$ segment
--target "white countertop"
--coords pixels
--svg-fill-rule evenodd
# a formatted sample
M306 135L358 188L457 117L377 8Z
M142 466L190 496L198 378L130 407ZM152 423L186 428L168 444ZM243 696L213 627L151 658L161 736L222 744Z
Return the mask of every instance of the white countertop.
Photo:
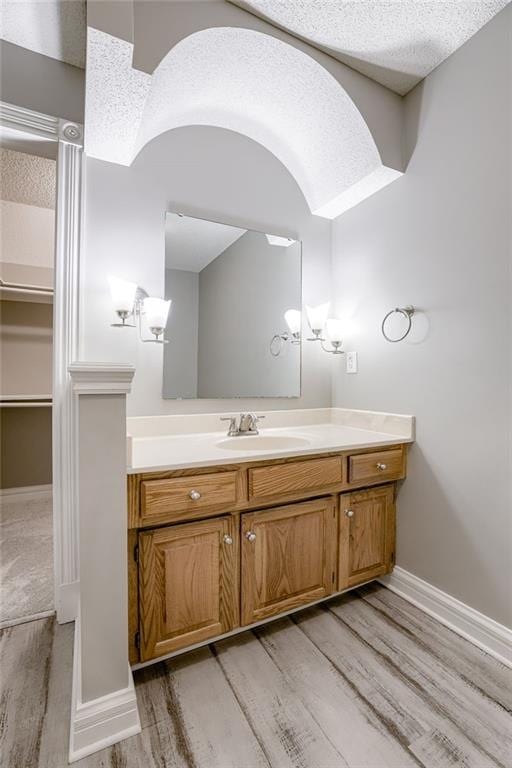
M219 430L219 418L227 414L211 414L184 416L138 417L128 419L128 474L188 468L326 453L330 452L379 447L414 441L414 417L376 412L333 408L264 412L266 419L260 423L260 437L281 438L298 438L297 445L280 448L273 446L254 449L259 437L246 436L236 437L227 443L226 429Z

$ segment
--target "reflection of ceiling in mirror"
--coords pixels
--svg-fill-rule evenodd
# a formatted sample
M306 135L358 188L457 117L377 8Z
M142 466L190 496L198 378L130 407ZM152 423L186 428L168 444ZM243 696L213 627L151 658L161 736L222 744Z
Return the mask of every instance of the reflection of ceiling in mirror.
M165 237L166 268L182 270L193 272L199 272L244 234L247 230L211 221L184 216L172 213L166 213Z

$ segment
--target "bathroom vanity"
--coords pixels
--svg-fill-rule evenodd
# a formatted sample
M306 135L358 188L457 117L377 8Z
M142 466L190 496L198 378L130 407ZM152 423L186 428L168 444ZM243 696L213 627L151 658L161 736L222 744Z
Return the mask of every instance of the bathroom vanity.
M413 418L331 409L305 412L310 423L278 427L279 416L267 414L271 423L258 437L247 436L228 439L220 431L183 433L175 422L170 433L131 436L128 482L129 644L132 665L161 657L254 625L334 595L392 571L395 557L395 513L397 485L406 475L407 444L413 441ZM200 417L212 429L219 416ZM187 417L161 417L179 421Z

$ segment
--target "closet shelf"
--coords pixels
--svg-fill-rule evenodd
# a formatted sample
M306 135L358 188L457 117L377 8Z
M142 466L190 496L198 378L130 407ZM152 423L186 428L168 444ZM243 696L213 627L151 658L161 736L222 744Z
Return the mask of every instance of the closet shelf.
M25 301L39 303L52 303L54 292L52 288L38 285L9 282L0 278L0 299L15 301Z
M52 395L0 395L0 408L41 407L52 407Z

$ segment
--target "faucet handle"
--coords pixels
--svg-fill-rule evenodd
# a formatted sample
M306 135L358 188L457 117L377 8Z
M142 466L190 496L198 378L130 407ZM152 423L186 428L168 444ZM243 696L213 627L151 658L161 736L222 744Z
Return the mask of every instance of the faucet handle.
M225 417L220 417L221 422L222 421L228 421L230 422L228 430L228 435L238 434L237 423L237 417L235 416L227 416Z
M258 423L260 419L264 419L266 417L263 415L257 415L253 413L250 413L246 415L250 422L249 431L253 431L257 432L258 424Z

